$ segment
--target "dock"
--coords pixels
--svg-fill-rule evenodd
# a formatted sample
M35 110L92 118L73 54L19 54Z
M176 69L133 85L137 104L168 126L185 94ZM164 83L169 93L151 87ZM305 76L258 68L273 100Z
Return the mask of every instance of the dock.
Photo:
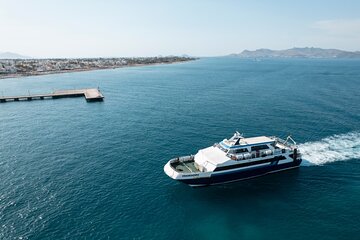
M89 88L91 89L65 90L57 90L51 93L45 94L31 94L27 95L11 96L0 96L0 103L12 102L21 101L29 101L35 100L54 99L62 98L79 97L85 97L86 101L90 102L99 101L103 101L104 96L103 95L98 88Z

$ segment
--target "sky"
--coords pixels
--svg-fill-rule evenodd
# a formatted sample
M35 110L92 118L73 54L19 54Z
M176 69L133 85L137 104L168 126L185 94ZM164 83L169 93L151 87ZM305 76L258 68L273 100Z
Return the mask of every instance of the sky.
M13 52L28 56L41 58L60 57L116 57L181 55L185 54L193 56L218 56L241 52L246 49L253 50L260 48L281 49L296 47L310 47L333 48L352 51L360 51L360 0L303 0L299 1L283 0L180 0L60 0L0 0L0 52Z

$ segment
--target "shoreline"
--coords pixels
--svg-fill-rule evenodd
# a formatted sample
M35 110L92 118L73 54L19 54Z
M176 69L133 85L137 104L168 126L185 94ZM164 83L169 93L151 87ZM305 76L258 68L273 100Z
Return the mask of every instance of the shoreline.
M41 72L21 73L8 74L5 76L0 75L0 80L15 78L23 78L35 76L40 76L56 74L70 73L79 72L83 72L100 70L115 69L131 67L142 67L146 66L165 65L176 64L188 62L198 60L198 58L190 58L186 60L167 62L146 63L138 64L131 64L120 66L99 67L87 68L70 69L64 70L47 71Z

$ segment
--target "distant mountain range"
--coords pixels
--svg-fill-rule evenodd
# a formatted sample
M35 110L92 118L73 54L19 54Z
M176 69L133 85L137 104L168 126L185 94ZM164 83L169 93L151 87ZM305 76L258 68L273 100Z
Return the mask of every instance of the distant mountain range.
M327 49L308 47L303 48L293 48L285 50L258 49L254 51L245 50L238 54L231 54L228 56L233 56L245 58L360 58L360 51L353 52L340 50L336 49Z
M16 53L8 52L0 52L0 59L28 59L32 57L30 57L21 55Z

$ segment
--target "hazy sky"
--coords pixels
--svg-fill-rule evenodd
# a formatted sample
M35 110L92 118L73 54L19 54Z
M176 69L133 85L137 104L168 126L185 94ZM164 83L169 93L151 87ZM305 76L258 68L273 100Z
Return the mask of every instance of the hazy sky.
M214 56L240 52L245 49L253 50L259 48L286 49L286 48L310 46L326 48L337 48L347 50L360 50L360 0L302 0L296 1L286 0L251 0L245 1L237 0L146 0L119 1L107 0L0 0L0 52L9 51L35 57L85 57L180 55L185 54L200 56Z

